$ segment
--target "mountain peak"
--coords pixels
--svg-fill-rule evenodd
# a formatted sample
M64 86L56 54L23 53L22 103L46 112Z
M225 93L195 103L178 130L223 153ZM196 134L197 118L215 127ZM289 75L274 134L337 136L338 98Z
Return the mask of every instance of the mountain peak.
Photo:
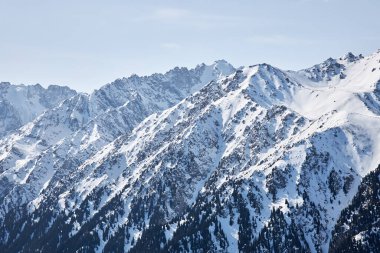
M211 66L215 69L219 71L222 75L229 75L236 71L232 64L223 59L220 60L216 60Z
M315 82L325 81L329 81L335 76L342 74L340 77L344 78L343 71L346 69L345 65L341 63L342 59L339 61L330 57L327 59L319 64L317 64L309 68L300 71L298 72L304 75L309 79Z
M216 60L215 59L214 64L219 65L231 65L229 62L223 59L218 59L220 60Z
M341 60L342 60L348 63L354 62L360 59L365 58L360 54L357 56L352 53L353 52L349 52L347 53L343 56L338 59Z

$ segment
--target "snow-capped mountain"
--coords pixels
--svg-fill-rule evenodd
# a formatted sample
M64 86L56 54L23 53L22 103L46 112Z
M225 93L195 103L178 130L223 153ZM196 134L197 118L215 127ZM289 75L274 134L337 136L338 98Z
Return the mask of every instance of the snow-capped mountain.
M163 75L157 74L146 77L133 76L118 80L101 88L90 95L80 93L64 101L56 107L43 113L33 121L22 127L17 131L0 140L0 179L3 183L0 193L1 199L0 213L29 201L36 197L54 175L57 169L73 160L79 163L83 161L119 136L131 132L134 127L150 114L166 109L212 80L218 79L233 72L234 68L225 61L218 61L211 65L202 64L193 69L176 68Z
M363 178L380 165L380 52L366 57L348 54L338 59L329 59L308 69L297 71L283 71L267 64L261 64L235 69L225 61L218 61L211 65L200 65L193 69L176 68L164 74L156 74L146 77L133 76L115 81L90 94L77 94L44 113L15 132L4 137L0 143L0 232L0 243L6 252L279 252L328 252L333 237L339 229L341 211L349 206Z
M14 130L31 121L48 109L50 109L60 104L64 100L76 95L75 91L67 87L52 85L45 89L41 85L37 84L32 86L18 85L12 85L3 81L0 85L0 136L2 136L8 132Z

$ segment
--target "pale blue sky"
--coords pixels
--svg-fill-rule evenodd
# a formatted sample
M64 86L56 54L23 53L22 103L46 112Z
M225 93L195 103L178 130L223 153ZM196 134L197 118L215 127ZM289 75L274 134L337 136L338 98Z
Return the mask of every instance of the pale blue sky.
M185 66L192 67L199 63L210 63L218 59L225 59L236 66L249 65L265 62L286 69L296 70L321 62L324 58L340 56L347 52L369 54L380 48L380 0L241 0L231 1L217 0L174 1L68 0L63 1L49 0L0 0L0 81L9 81L15 84L56 84L67 85L81 91L90 91L116 79L134 73L143 75L155 72L163 72L175 66Z

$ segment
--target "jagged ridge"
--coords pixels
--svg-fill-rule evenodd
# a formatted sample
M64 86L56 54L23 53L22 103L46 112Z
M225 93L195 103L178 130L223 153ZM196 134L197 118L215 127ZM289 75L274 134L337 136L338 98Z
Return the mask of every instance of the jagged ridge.
M30 251L57 252L94 251L166 252L193 251L250 252L254 251L283 252L327 252L332 231L342 209L347 206L362 178L379 164L379 120L378 109L379 53L363 58L349 54L341 59L327 61L310 69L294 72L285 72L266 64L233 70L226 62L218 62L210 67L202 64L193 70L175 68L164 75L157 74L150 77L133 77L118 80L89 95L79 94L44 114L18 132L4 139L2 146L6 152L1 161L2 171L2 233L1 244L7 252ZM41 142L31 155L29 143L37 139ZM12 181L10 175L17 175L19 180ZM55 133L57 125L61 135Z

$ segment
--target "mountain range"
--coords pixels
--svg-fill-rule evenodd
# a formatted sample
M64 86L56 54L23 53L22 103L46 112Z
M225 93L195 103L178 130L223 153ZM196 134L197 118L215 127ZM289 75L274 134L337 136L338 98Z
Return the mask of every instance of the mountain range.
M374 252L380 248L379 176L380 152L380 51L368 56L348 54L336 59L330 58L309 68L297 71L282 70L266 63L237 68L222 59L210 65L201 64L191 69L177 67L165 73L118 79L89 94L77 92L67 87L53 86L0 84L0 246L3 252Z

